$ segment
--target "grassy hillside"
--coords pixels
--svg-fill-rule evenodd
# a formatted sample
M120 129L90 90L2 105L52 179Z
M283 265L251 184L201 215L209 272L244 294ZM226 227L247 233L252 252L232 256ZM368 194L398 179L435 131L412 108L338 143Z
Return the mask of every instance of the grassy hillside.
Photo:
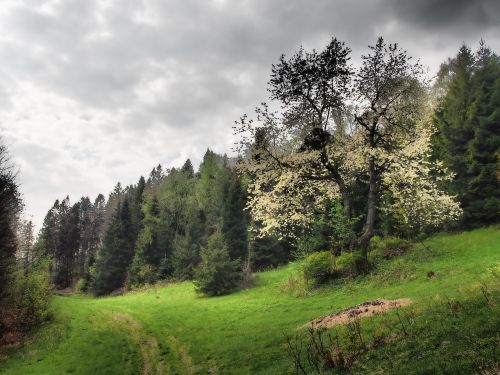
M233 374L281 374L294 372L287 352L285 336L298 333L297 328L314 318L369 300L380 298L410 298L414 302L399 313L394 311L361 321L362 333L368 349L358 353L352 372L371 373L384 369L385 373L431 373L460 371L469 372L493 366L496 359L494 349L499 343L498 276L500 272L500 229L486 228L460 234L436 236L425 242L429 249L417 245L410 253L381 265L375 273L326 287L311 294L298 297L284 288L288 278L296 272L297 263L279 269L259 274L256 287L227 296L208 298L196 296L191 283L187 282L113 298L57 297L55 301L55 320L37 332L31 340L0 363L0 373L5 374L182 374L206 373ZM380 336L392 338L376 345L372 338ZM428 278L427 271L433 271L436 277ZM402 325L399 318L407 313Z

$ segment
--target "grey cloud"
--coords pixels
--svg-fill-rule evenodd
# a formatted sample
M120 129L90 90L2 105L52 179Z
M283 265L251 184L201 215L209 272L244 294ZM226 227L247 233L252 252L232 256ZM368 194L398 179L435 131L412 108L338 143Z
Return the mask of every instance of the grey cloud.
M498 25L498 21L500 16L500 3L495 0L478 0L474 1L466 0L424 0L418 1L408 0L394 1L395 11L401 18L419 26L442 30L451 26L476 30Z
M291 54L302 44L306 48L322 48L331 36L337 36L353 49L353 63L358 62L360 54L382 34L390 42L398 42L435 71L441 61L455 53L462 41L475 44L482 35L495 50L500 50L499 2L491 0L465 1L439 0L357 0L111 0L107 1L87 0L14 0L13 5L0 16L0 108L2 129L7 129L13 140L13 153L23 166L28 200L33 203L35 214L41 216L50 205L55 193L60 197L68 193L79 195L110 191L114 182L131 183L159 162L165 165L179 163L189 156L197 163L208 146L219 151L229 151L232 144L231 128L233 121L266 98L266 86L271 66L282 53ZM36 109L20 109L32 85L41 94ZM32 133L30 143L45 142L51 144L40 148L26 146L24 137ZM51 174L44 185L35 181L38 174Z

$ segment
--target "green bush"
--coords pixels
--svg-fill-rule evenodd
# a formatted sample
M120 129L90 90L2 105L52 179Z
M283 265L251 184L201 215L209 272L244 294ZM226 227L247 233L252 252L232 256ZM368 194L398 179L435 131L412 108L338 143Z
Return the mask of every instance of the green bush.
M336 270L338 274L344 277L352 277L368 272L370 268L370 266L366 259L360 256L359 254L351 252L343 252L341 255L334 258L335 266Z
M216 231L209 239L207 248L202 248L201 253L201 263L195 271L195 275L194 284L197 292L210 296L228 294L237 288L242 278L242 272L239 260L230 260L228 250L220 231Z
M51 303L52 289L49 283L46 268L41 266L30 270L27 274L22 273L16 279L12 294L12 305L15 306L19 314L19 322L23 330L29 330L42 322L50 318L51 314Z
M370 246L370 253L371 257L376 258L390 259L396 257L400 256L409 251L412 246L410 242L406 240L396 237L389 236L383 238L379 236L375 236L371 239Z
M337 272L343 276L353 276L357 275L356 258L358 257L354 253L350 252L343 252L341 255L334 258L335 266Z
M307 257L304 261L302 267L304 278L308 281L315 285L319 285L323 284L336 276L336 270L334 266L335 264L333 255L327 251L323 251L319 252L316 252Z
M75 286L75 290L79 293L85 293L88 289L87 280L86 282L85 278L80 278L76 284Z

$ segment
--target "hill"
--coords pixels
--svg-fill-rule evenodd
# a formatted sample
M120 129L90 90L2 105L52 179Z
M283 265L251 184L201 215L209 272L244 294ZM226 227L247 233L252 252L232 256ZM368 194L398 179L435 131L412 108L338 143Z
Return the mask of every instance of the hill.
M289 356L286 337L307 336L307 332L299 328L313 319L370 300L409 298L412 302L409 306L361 320L357 332L361 336L353 340L351 326L335 328L332 332L339 336L338 349L347 361L342 362L353 373L469 373L498 370L498 348L500 333L499 289L500 265L500 229L491 227L458 234L442 234L432 237L403 256L382 263L372 274L336 283L312 292L304 292L290 287L300 264L296 263L257 275L255 287L226 296L209 298L197 296L191 282L160 286L118 297L92 298L82 296L56 297L53 322L42 327L20 348L14 349L0 364L0 374L192 374L199 373L222 374L285 374L294 372L293 359Z

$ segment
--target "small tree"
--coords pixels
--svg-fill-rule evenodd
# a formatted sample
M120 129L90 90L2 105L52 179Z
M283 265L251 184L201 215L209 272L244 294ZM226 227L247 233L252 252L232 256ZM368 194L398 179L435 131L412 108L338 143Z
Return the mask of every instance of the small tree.
M211 296L227 294L237 288L238 284L242 277L239 260L231 260L229 256L229 252L226 244L225 244L221 230L217 229L209 238L207 247L201 249L201 262L195 273L195 278L194 282L197 292Z

